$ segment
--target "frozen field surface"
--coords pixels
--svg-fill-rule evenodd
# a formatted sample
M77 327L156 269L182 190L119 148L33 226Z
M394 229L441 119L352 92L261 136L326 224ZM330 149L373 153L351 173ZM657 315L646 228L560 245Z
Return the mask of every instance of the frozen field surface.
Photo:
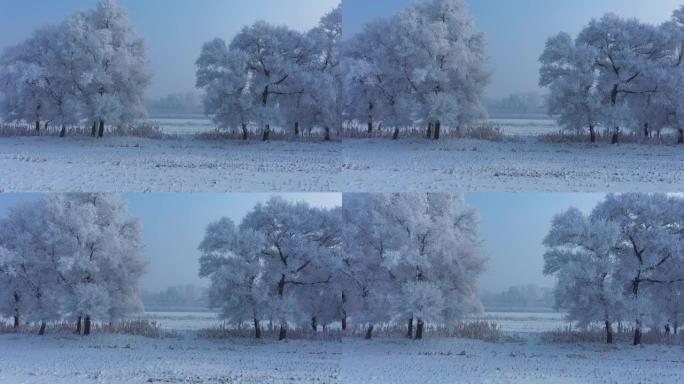
M637 348L626 346L611 348L600 345L541 345L533 341L518 343L488 343L470 340L428 339L421 342L388 339L390 340L376 340L370 343L359 340L345 340L341 369L343 382L350 383L503 383L552 383L556 384L621 383L681 383L684 378L684 359L681 348L648 346Z
M619 145L557 144L543 143L529 137L501 142L474 140L444 140L439 142L416 139L346 139L341 142L252 142L192 140L188 138L159 140L114 137L101 140L87 138L20 137L0 139L0 190L8 192L44 191L157 192L306 192L368 192L425 191L426 187L433 191L486 192L490 191L637 192L684 190L684 146L623 144Z
M282 343L266 341L259 343L249 340L219 341L198 340L191 336L181 339L148 339L139 337L98 335L89 338L78 336L48 336L43 338L31 335L2 335L0 339L0 384L15 384L152 383L230 384L235 383L338 383L340 358L342 346L339 342L314 343L293 341Z
M531 338L527 341L514 343L490 343L470 340L431 338L422 341L388 338L381 338L370 341L347 338L343 342L327 341L291 341L287 342L239 340L207 341L185 334L182 338L148 339L139 337L97 335L87 338L73 335L65 336L0 335L0 382L4 384L125 383L366 383L442 383L446 384L465 383L681 383L684 378L684 358L680 347L645 346L640 348L623 345L610 348L600 344L582 345L543 345Z
M0 190L8 191L73 192L87 191L110 192L200 192L335 191L337 186L334 175L338 174L341 156L339 144L325 143L253 142L249 144L235 141L205 141L186 139L155 140L131 137L113 137L100 140L88 138L70 138L63 140L53 137L0 138Z
M684 146L626 144L613 146L606 144L595 145L572 143L565 144L540 142L530 138L500 142L473 140L445 140L436 142L417 139L406 139L395 142L380 139L348 141L343 142L345 192L380 191L424 191L426 187L435 191L489 192L494 191L510 192L527 191L552 192L646 192L684 190Z

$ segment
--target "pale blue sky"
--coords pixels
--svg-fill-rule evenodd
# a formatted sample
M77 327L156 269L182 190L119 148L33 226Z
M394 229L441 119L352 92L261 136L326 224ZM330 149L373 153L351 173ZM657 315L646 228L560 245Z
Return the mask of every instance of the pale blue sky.
M481 278L481 289L493 291L503 290L512 285L533 283L548 286L554 284L552 279L544 277L542 273L544 248L541 243L549 229L553 216L572 206L588 212L603 198L603 194L495 193L472 193L466 195L466 203L480 211L483 250L489 258L488 268ZM207 284L197 277L199 253L196 249L203 237L207 225L225 216L237 222L257 203L268 200L273 194L124 194L123 198L128 202L130 213L141 219L146 252L151 261L148 273L144 279L144 288L157 291L168 286L191 283L200 285ZM292 201L306 201L315 206L326 207L340 206L342 194L310 194L302 193L280 195ZM20 200L36 198L37 194L0 194L0 217L4 217L7 208Z
M538 82L538 59L542 52L547 38L561 31L576 34L593 18L598 18L608 11L627 17L636 17L649 23L660 23L669 19L672 13L684 0L468 0L470 11L479 30L486 34L488 45L487 52L490 59L490 68L493 73L492 83L487 90L487 95L491 97L501 97L513 92L536 91ZM385 0L379 1L357 0L343 0L345 34L349 35L358 32L364 24L378 16L390 15L406 5L420 0Z
M320 17L339 4L339 0L119 0L120 4L126 7L139 35L146 39L149 51L150 67L154 74L153 83L148 93L154 97L173 92L193 90L195 81L195 62L204 43L216 37L220 37L229 40L246 25L261 20L280 25L287 25L298 30L307 30L316 25ZM14 44L31 35L32 31L46 23L57 23L73 12L94 7L98 0L0 0L0 49Z
M323 14L338 4L336 0L119 0L129 10L129 14L138 31L148 42L152 70L155 75L149 94L156 97L170 92L194 90L194 64L203 43L215 37L230 39L245 25L260 19L302 30L312 28ZM655 23L668 19L671 13L683 0L469 0L470 8L478 27L487 34L493 81L487 92L488 96L496 97L513 92L536 90L538 81L538 58L548 37L562 30L575 34L593 17L598 17L609 11ZM29 36L32 30L46 23L56 23L73 11L91 7L97 0L0 0L0 49ZM376 17L391 14L412 0L344 0L344 26L347 34L355 33L367 22Z

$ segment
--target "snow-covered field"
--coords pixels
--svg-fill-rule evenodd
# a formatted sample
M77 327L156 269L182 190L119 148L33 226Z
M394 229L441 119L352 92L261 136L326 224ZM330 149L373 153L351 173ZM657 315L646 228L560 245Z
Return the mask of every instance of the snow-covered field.
M90 338L71 335L0 335L0 383L62 384L67 383L324 383L515 383L680 383L684 378L684 354L681 347L647 346L636 348L626 345L609 347L602 344L546 344L539 339L539 332L565 325L558 313L488 313L480 317L499 323L506 332L518 334L520 341L495 343L472 340L429 337L421 342L398 338L379 338L369 341L348 337L341 341L256 341L248 339L214 340L199 339L192 330L219 324L214 314L207 312L151 312L141 317L159 321L163 328L177 330L176 336L156 339L119 335L94 335Z
M337 190L338 185L336 176L340 169L341 145L333 143L297 143L279 142L267 143L255 142L248 144L236 141L203 141L186 138L158 140L129 137L112 137L101 140L89 138L69 138L64 140L54 137L19 137L15 138L0 138L0 190L21 192L38 191L42 192L61 191L72 192L87 191L110 192L221 192L308 191L324 192Z
M245 192L296 191L337 192L426 191L494 191L633 192L671 191L684 189L684 146L624 144L615 146L605 144L591 145L579 143L549 143L536 140L539 134L559 131L553 121L540 119L499 119L492 121L499 125L509 138L501 142L468 139L432 141L415 138L404 138L398 141L386 139L345 139L333 143L307 142L214 141L193 139L191 133L213 128L210 122L200 119L164 119L160 122L165 132L180 133L177 138L158 140L130 137L86 138L22 137L0 138L0 191L15 192L37 191L166 192Z

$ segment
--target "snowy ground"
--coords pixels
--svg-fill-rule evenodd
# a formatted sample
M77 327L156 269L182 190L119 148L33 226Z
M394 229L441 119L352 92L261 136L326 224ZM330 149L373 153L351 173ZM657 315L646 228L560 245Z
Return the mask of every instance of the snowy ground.
M414 384L419 383L584 383L642 383L675 384L684 381L684 358L681 347L647 346L636 348L626 345L610 347L600 344L544 344L532 335L519 342L495 343L461 339L429 338L422 341L413 341L400 338L379 338L369 341L348 337L341 341L297 341L279 342L268 340L258 342L246 339L218 340L198 339L188 331L175 338L155 339L128 336L96 335L89 337L65 335L39 337L32 335L0 335L0 384L167 383L360 383Z
M336 191L338 186L336 176L340 168L340 145L333 143L295 143L281 142L265 143L255 142L248 144L236 141L203 141L186 138L157 140L128 137L112 137L101 140L90 138L68 138L64 140L54 137L21 137L17 138L0 138L0 189L9 192L95 191L100 192L221 192L314 191L319 192Z
M493 122L501 126L508 138L502 142L466 139L434 141L414 138L403 138L397 142L387 139L345 139L340 142L270 142L211 141L194 139L190 133L213 129L211 123L202 119L161 119L159 123L167 133L180 133L179 138L158 140L129 137L89 138L24 137L0 138L0 191L15 192L40 191L158 192L302 192L306 191L327 192L447 191L478 192L498 191L583 192L631 192L676 191L684 189L684 146L625 144L621 145L568 143L562 144L541 142L536 137L542 133L559 132L553 121L538 119L498 119Z

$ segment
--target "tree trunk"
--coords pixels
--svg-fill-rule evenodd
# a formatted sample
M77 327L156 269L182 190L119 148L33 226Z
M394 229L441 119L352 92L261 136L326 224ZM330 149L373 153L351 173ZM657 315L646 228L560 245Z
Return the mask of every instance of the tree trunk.
M373 325L369 325L369 327L367 329L364 339L368 340L372 339L372 335L374 327Z
M40 122L41 121L37 120L35 122L35 131L38 132L40 131Z
M427 133L426 137L429 139L433 138L432 137L433 123L431 122L428 124Z
M265 142L269 141L270 139L270 125L268 124L266 124L265 129L263 133L262 141Z
M408 321L408 328L406 337L410 339L414 338L413 337L413 317L410 317Z
M399 136L399 128L397 127L395 127L392 139L394 140L398 140Z
M666 335L670 335L671 331L671 328L669 323L667 323L667 325L666 323L664 327L665 333Z
M324 141L329 141L331 140L330 129L329 127L325 127L325 132Z
M619 143L619 135L620 129L618 128L616 128L612 135L611 144L613 144L614 145Z
M285 324L281 324L279 332L279 336L278 340L281 341L286 339L287 337L287 325Z
M66 125L62 125L59 136L60 137L62 138L65 137L66 131Z
M343 309L342 312L342 331L346 331L347 327L347 315L346 310ZM344 291L342 291L341 298L341 300L343 308L345 307L346 301L346 295Z
M677 335L678 333L678 329L679 325L677 321L676 320L673 324L673 331L674 335Z
M606 340L607 344L612 344L613 342L613 331L611 322L606 320L605 322Z
M597 140L595 127L592 125L589 126L590 134L590 143L594 144L596 141Z
M90 335L91 331L91 321L90 316L85 316L84 323L84 330L83 334L87 336L88 335Z
M680 129L679 128L678 133L679 131L678 144L684 144L684 129Z
M649 128L649 124L647 123L645 123L644 126L644 134L645 138L649 138L650 136Z
M637 321L635 330L634 335L633 345L636 346L641 345L641 339L642 335L641 326L641 322L639 321Z
M253 323L254 321L254 335L256 339L260 339L261 337L261 331L260 324L258 319L254 318Z
M434 140L439 140L440 136L441 126L441 122L437 121L434 126Z
M105 127L105 123L103 119L101 119L99 125L98 137L102 138L104 134Z
M246 141L249 137L248 129L247 128L247 124L243 123L242 126L242 132L243 134L242 139Z
M45 335L46 327L46 322L44 321L42 321L41 324L39 331L39 333L38 333L40 336Z
M97 132L97 120L94 120L91 129L91 136L94 137L96 136Z
M373 121L371 120L369 120L367 124L367 132L368 134L372 134L373 130Z
M49 121L46 121L44 125L44 131L46 131L47 133L49 125Z
M81 334L82 326L82 318L80 315L77 320L76 327L76 334L80 335Z
M299 122L295 122L294 125L294 136L297 137L300 135L299 124Z
M318 317L314 316L311 319L311 327L314 332L316 332L318 327L317 318Z
M17 314L16 313L13 317L14 323L13 322L13 327L16 329L20 327L20 316Z
M418 319L416 329L415 339L417 340L423 338L424 323L423 323L422 319Z

